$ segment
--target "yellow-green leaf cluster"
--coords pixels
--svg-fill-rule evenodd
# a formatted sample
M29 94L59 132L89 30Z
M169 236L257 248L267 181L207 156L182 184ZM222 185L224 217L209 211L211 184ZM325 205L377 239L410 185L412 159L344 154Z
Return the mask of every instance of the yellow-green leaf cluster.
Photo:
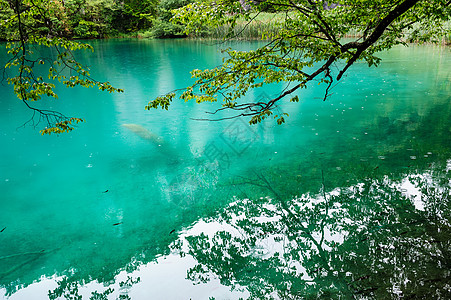
M58 122L52 127L43 129L44 130L40 130L41 135L45 135L46 134L51 135L52 133L57 134L63 133L67 133L73 130L74 130L74 128L73 123L77 124L81 122L84 122L84 120L80 118L70 118L70 119Z

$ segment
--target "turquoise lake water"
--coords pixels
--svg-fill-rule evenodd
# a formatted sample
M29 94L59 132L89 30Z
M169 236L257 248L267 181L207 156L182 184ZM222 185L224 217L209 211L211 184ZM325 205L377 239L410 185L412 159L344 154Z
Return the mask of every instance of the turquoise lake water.
M191 83L190 70L218 66L223 58L220 49L229 46L245 49L256 47L258 43L238 42L226 45L189 41L112 40L92 42L94 53L79 53L79 59L91 68L94 77L124 89L124 94L107 94L94 89L59 89L59 100L45 100L37 105L86 119L75 131L57 136L40 136L41 123L34 126L28 121L33 114L13 95L10 85L0 85L0 225L0 246L0 297L15 299L46 299L47 291L55 289L56 283L45 285L31 298L22 292L35 285L65 278L81 286L96 281L106 285L117 283L119 272L128 271L136 279L144 268L155 270L156 277L141 275L143 281L119 292L134 299L191 299L254 297L284 299L291 297L360 298L433 297L445 299L451 292L450 198L451 108L451 53L449 48L426 46L398 47L381 55L383 62L377 69L358 62L332 91L332 95L323 102L324 87L315 83L301 93L299 103L281 103L276 111L289 113L286 123L278 127L273 121L249 127L245 118L216 122L194 121L216 108L211 105L175 102L169 111L144 111L145 105L156 96ZM270 97L285 88L281 85L255 91L246 96L251 100ZM170 272L159 269L166 259L171 262ZM191 259L188 267L178 259L180 254ZM203 290L207 276L217 283Z

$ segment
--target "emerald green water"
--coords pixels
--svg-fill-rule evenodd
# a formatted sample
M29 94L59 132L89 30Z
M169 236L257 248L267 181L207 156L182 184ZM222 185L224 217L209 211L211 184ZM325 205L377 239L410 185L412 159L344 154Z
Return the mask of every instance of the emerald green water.
M53 278L66 278L80 286L95 281L116 287L109 299L128 294L133 299L230 299L245 297L286 299L316 297L348 299L414 297L448 298L451 293L450 195L451 97L451 54L448 48L425 46L398 47L382 55L384 63L376 69L357 63L327 100L323 102L324 88L315 83L300 95L300 103L282 103L277 109L290 115L282 127L270 122L250 127L241 119L217 122L194 121L190 118L202 118L215 107L190 103L175 103L169 111L144 111L147 102L157 96L190 83L190 69L214 67L222 61L218 50L226 46L190 41L93 41L94 53L80 53L79 59L90 66L95 78L125 89L125 94L108 94L95 90L60 88L60 100L44 100L41 105L87 120L72 133L56 136L40 136L39 127L30 126L31 112L15 98L9 86L0 86L0 231L0 285L0 297L15 299L46 299L48 291L58 287ZM252 100L270 96L285 88L281 85L260 90L247 96ZM126 270L135 278L141 275L141 282L124 289L117 284L125 277ZM230 45L243 49L255 47L257 43L237 43ZM83 294L88 300L89 288ZM240 291L229 291L238 286Z

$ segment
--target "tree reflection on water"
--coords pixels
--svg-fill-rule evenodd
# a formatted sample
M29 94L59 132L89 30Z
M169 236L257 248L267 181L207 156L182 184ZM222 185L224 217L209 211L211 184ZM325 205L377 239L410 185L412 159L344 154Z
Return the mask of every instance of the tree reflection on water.
M234 183L260 188L269 192L271 198L237 200L214 217L207 219L207 223L218 223L222 229L212 234L189 235L177 241L171 247L182 255L192 255L199 263L188 271L187 278L197 284L207 282L211 277L219 278L222 284L237 288L245 287L255 299L364 298L448 298L451 294L451 235L450 186L451 173L449 167L436 165L424 173L407 176L402 184L385 177L378 179L368 178L353 186L345 188L337 188L329 192L323 187L318 195L308 194L288 200L280 195L272 184L271 176L258 173Z
M450 173L449 148L451 135L447 134L451 112L448 98L445 105L436 105L423 117L413 111L401 120L379 117L373 127L369 126L355 139L365 141L357 146L344 142L341 136L329 136L326 144L323 139L308 145L311 149L322 149L308 152L303 148L287 151L280 160L272 159L266 164L255 164L231 175L222 171L219 159L212 159L189 167L166 186L158 186L173 203L173 209L164 211L166 221L187 210L198 211L179 226L170 227L177 231L200 218L208 224L198 235L189 230L177 239L175 235L166 234L156 248L157 239L146 250L138 249L142 254L126 266L128 273L155 259L158 253L168 254L166 246L170 244L173 251L195 259L198 263L187 271L187 278L195 284L202 284L216 277L224 285L247 291L252 299L308 299L312 298L367 299L403 298L408 299L451 299L451 252ZM59 289L54 290L50 295L63 296L77 291L74 287L89 281L84 277L73 276L69 281L59 283ZM105 282L104 278L112 278L119 272L115 261L114 266L105 268L106 276L94 275L89 277ZM234 195L236 200L230 205L223 204L222 199L227 202ZM66 283L72 280L77 282L72 286ZM210 232L216 225L220 230Z

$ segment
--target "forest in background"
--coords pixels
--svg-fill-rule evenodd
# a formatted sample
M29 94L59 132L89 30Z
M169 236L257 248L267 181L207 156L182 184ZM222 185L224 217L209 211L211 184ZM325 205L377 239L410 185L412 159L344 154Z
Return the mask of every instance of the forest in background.
M186 37L184 25L170 19L173 15L172 11L193 2L193 0L125 0L121 1L115 0L50 0L48 6L52 9L51 18L52 28L57 28L58 36L70 39L95 39L125 37L152 38L177 38ZM239 20L234 29L235 35L245 39L261 39L264 33L278 32L280 26L279 21L283 21L283 16L278 13L276 8L270 4L262 5L260 2L259 13L252 18L254 22L250 24L245 20ZM192 37L223 38L229 34L230 26L225 25L214 28L206 26L195 33L190 33ZM13 16L12 1L7 0L0 3L0 22L4 22ZM0 26L0 41L15 40L14 36L16 28L8 28L8 26ZM41 24L36 19L32 27L42 31L42 36L48 35L48 24Z
M181 7L192 1L190 0L125 0L121 1L113 0L50 0L49 5L54 12L50 20L46 20L52 23L52 27L57 28L60 36L72 39L86 39L131 36L137 36L157 38L161 38L184 37L183 26L169 22L172 16L171 10ZM0 19L2 23L14 14L13 10L5 3L0 10ZM14 33L5 26L0 26L0 40L8 40L8 36ZM42 28L44 37L45 33L46 24L40 24L36 21L37 24L33 24L33 28Z

